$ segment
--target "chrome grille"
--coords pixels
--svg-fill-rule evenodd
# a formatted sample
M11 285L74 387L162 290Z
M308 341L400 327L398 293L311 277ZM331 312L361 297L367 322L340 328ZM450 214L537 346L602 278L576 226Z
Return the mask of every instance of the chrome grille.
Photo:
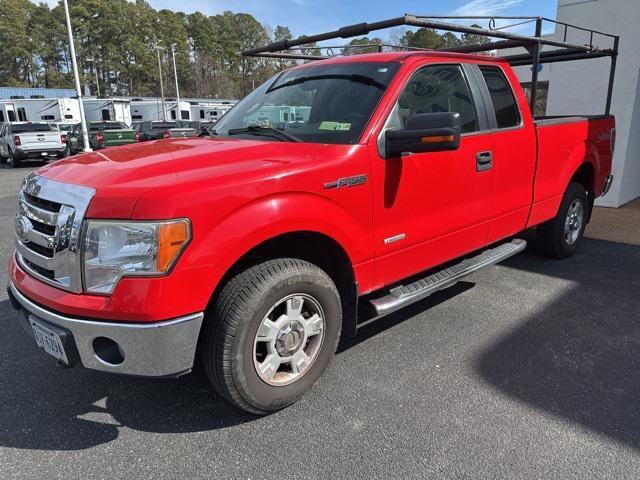
M69 184L44 178L32 172L26 176L19 194L19 204L16 216L16 245L18 262L29 274L48 284L77 293L82 292L80 248L80 237L82 222L90 201L95 193L93 188Z

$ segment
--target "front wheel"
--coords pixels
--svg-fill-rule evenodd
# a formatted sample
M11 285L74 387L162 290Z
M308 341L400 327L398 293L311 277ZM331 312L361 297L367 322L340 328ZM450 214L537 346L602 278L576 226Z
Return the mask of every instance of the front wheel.
M281 409L295 402L314 385L335 354L340 335L342 314L339 294L331 278L317 266L299 259L283 258L268 261L254 266L240 273L225 285L206 318L202 348L203 362L208 376L218 393L233 405L252 413L265 414Z
M586 225L588 204L587 199L587 192L581 184L571 182L564 195L556 217L540 225L537 230L539 244L542 250L550 256L557 258L565 258L574 254L578 247L583 237Z

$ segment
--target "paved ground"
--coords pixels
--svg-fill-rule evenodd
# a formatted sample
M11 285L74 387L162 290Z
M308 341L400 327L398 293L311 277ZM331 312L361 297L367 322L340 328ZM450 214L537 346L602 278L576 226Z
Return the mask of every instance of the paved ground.
M176 380L154 381L111 376L79 369L59 370L15 325L15 316L5 296L0 298L0 479L33 478L311 478L516 478L537 479L638 478L640 455L640 247L587 239L578 255L567 261L552 261L530 250L499 266L482 271L454 287L366 329L355 341L344 342L333 364L315 389L296 405L263 419L239 413L215 397L201 373ZM5 260L10 250L14 196L21 173L0 169L0 251Z
M639 198L617 209L600 207L596 207L594 210L591 223L587 227L586 233L589 237L635 245L640 245L640 198Z

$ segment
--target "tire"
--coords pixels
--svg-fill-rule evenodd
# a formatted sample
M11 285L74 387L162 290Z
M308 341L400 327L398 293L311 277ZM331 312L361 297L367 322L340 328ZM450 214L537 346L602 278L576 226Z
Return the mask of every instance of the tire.
M255 414L267 414L284 408L300 399L317 381L335 354L341 332L342 314L340 296L334 283L325 272L313 264L298 259L280 258L255 265L242 272L227 282L207 313L203 332L201 353L205 370L216 391L232 405Z
M22 165L21 164L20 160L16 159L11 151L11 150L8 151L7 164L8 164L10 168L18 168Z
M576 252L583 237L587 221L588 210L588 201L586 189L580 184L571 181L564 195L556 217L542 224L537 228L538 244L544 253L555 258L568 258Z

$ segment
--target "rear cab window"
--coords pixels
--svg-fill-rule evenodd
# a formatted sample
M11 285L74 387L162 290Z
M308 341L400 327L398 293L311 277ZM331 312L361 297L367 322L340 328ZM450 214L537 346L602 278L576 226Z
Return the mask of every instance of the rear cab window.
M35 132L49 132L53 131L52 127L48 124L44 123L32 123L30 124L14 124L12 127L12 134L28 133Z
M153 122L152 121L150 129L166 129L179 128L178 124L175 122Z
M513 128L521 125L521 118L517 103L511 87L502 69L496 66L483 65L479 65L480 71L485 81L494 109L498 129Z

